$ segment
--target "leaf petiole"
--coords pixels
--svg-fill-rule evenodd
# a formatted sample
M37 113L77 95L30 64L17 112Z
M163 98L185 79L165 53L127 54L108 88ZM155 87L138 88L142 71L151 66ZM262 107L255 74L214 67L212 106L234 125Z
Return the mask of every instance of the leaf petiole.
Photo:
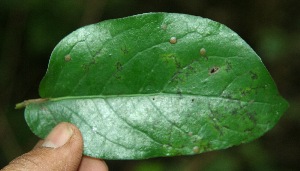
M45 102L49 100L49 98L41 98L37 99L32 99L26 100L22 102L16 104L15 109L21 109L32 103L40 103Z

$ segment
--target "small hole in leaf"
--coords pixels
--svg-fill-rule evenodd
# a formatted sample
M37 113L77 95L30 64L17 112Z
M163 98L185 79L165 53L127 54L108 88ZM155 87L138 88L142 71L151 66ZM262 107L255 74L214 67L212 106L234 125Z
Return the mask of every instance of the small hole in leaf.
M169 42L172 44L178 43L177 42L177 38L175 37L171 37Z
M190 101L194 102L196 100L193 99Z
M214 74L218 72L219 71L219 67L215 67L211 68L209 72L210 74Z
M152 98L153 102L155 99L156 98Z

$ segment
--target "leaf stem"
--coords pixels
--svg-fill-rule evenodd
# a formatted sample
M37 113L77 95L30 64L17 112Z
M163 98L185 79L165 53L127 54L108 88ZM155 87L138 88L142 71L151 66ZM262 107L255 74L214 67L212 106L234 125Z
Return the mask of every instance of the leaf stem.
M26 100L20 103L17 103L15 107L15 109L21 109L25 107L30 104L35 103L40 103L45 102L49 100L48 98L40 98L38 99L32 99Z

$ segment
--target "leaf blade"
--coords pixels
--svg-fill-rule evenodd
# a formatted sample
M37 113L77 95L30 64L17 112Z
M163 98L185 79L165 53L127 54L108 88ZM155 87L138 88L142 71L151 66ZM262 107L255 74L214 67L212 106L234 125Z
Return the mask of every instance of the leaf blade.
M43 103L31 104L26 109L27 114L26 119L31 128L42 127L41 129L33 129L35 133L44 137L56 124L67 121L76 124L82 132L87 133L83 135L85 145L84 150L86 155L99 158L110 159L141 159L162 156L190 155L222 148L226 148L243 142L247 142L260 136L274 126L280 117L284 104L271 104L259 102L252 102L252 104L235 100L213 97L209 101L207 96L202 97L191 95L187 95L183 96L171 94L152 94L144 96L88 97L75 97L63 99L53 100ZM265 113L274 113L271 123L270 118L260 117ZM231 111L224 110L224 106L231 106ZM244 124L234 123L237 119ZM265 106L270 106L267 111ZM196 152L192 149L198 148ZM48 129L46 132L44 128Z
M110 20L78 29L62 40L54 49L50 59L48 70L40 85L40 96L51 100L40 103L29 103L26 108L25 115L26 121L33 132L41 137L45 137L52 128L57 124L64 121L73 123L83 132L84 144L84 153L90 156L106 159L139 159L162 156L190 155L213 150L227 148L259 137L274 126L288 106L287 102L280 96L274 82L260 59L247 43L231 30L222 24L204 18L180 14L156 13L149 13L120 19Z
M209 60L205 61L205 58L199 55L200 48L205 48L209 59L218 58L226 58L235 57L240 58L238 62L253 60L257 62L261 62L259 58L251 48L235 33L226 27L210 20L192 16L175 14L174 15L162 13L156 14L147 14L134 17L124 18L130 20L123 23L128 24L132 27L125 31L116 30L116 33L108 33L120 27L119 20L111 20L111 24L107 24L108 22L87 26L76 31L62 40L54 50L50 61L48 71L41 83L40 88L41 97L58 97L79 95L130 94L157 93L161 91L162 86L171 81L175 82L173 77L179 74L179 71L198 61L206 64L209 68L198 65L205 72L216 65L214 61ZM169 39L175 35L179 41L175 44L170 44ZM104 37L102 42L93 43L94 37ZM150 73L156 73L146 81L144 75ZM70 62L65 62L64 57L69 54L72 59ZM164 23L168 23L167 30L161 28ZM187 27L182 27L189 23L198 23ZM163 17L163 21L157 21L157 16ZM239 51L233 53L231 49L238 49ZM101 73L100 77L91 73ZM90 51L94 51L94 54L100 55L90 55ZM143 72L140 76L134 73L138 72ZM76 75L75 79L69 75ZM115 23L118 26L112 27ZM151 27L146 23L151 23ZM232 42L229 47L228 42ZM188 23L187 19L192 20ZM158 68L153 70L152 67ZM208 78L209 74L204 77ZM130 23L137 23L136 25ZM159 81L156 80L161 77Z

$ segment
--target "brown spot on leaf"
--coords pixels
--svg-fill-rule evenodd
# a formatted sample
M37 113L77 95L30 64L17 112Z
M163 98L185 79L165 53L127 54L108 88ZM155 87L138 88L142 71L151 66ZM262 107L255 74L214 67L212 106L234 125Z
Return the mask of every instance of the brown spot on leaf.
M96 64L97 63L95 58L91 58L93 59L89 62L81 65L81 67L82 67L84 71L89 71L89 70L91 66Z
M225 68L226 72L228 72L232 70L232 64L230 62L226 61L226 70Z
M249 72L251 76L252 81L253 80L259 79L258 78L258 76L255 72L251 71Z
M121 71L123 68L122 64L120 63L122 62L118 62L117 61L116 66L117 71Z
M245 114L247 114L249 119L250 119L255 125L257 121L256 116L257 115L256 112L248 112Z
M206 54L206 49L205 48L201 48L200 50L200 54L201 56L205 56Z
M125 55L129 53L129 51L126 46L122 47L121 46L121 50L123 53Z
M175 37L171 37L169 41L172 45L173 44L177 43L177 38Z
M208 59L206 53L206 49L205 48L201 48L199 52L201 57L204 57L207 61Z

